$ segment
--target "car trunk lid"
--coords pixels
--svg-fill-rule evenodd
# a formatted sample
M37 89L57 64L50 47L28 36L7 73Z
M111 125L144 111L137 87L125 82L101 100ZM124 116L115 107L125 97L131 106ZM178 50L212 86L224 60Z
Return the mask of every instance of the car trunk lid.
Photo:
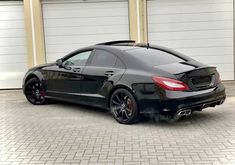
M172 74L176 76L178 80L182 81L188 85L191 90L195 91L207 89L211 88L216 86L218 78L218 74L215 67L213 67L207 66L195 61L188 61L186 62L174 63L163 65L153 67L167 72Z

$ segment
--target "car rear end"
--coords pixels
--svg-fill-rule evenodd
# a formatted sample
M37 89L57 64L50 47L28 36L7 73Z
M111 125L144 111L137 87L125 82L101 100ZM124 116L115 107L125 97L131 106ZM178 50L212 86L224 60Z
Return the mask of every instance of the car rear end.
M211 67L203 64L181 54L160 48L151 48L142 48L129 51L130 54L144 63L150 68L152 73L151 80L153 84L149 83L144 83L143 87L139 86L135 84L134 89L136 93L139 103L140 109L144 112L157 112L164 115L173 115L177 118L184 116L188 116L194 111L200 111L205 108L210 107L214 107L223 103L226 97L225 88L221 82L219 74L215 67ZM145 91L149 88L149 92ZM151 90L155 90L151 94Z
M175 74L176 79L171 78L167 79L157 76L153 76L153 80L155 84L157 90L164 94L162 98L164 102L163 108L161 110L161 114L171 115L175 115L176 118L179 118L183 116L188 116L194 111L200 111L205 108L210 107L214 107L223 103L226 97L225 88L221 82L219 74L214 67L203 67L199 68L183 73Z

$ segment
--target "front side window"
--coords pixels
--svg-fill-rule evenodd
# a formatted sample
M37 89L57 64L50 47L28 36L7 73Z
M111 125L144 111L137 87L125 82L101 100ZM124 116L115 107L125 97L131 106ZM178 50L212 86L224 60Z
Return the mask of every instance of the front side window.
M117 57L111 53L103 50L96 50L94 55L90 64L92 66L107 67L113 67L115 64Z
M78 66L85 66L88 59L92 51L84 51L86 52L81 52L71 57L64 61L64 65L71 66L73 65Z

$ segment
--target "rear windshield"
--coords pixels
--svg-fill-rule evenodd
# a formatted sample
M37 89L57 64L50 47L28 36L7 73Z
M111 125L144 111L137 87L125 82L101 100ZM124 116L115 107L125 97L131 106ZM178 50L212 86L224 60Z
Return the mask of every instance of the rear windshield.
M134 49L127 51L130 54L134 56L145 63L150 66L156 66L168 64L173 63L185 62L186 60L182 58L178 57L174 55L160 50L154 49L148 48L150 49L145 48L142 48L138 49Z

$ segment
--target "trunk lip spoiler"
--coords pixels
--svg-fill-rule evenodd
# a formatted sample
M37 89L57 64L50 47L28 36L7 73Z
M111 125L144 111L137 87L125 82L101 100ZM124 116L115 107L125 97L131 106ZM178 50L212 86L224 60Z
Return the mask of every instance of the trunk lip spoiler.
M207 69L211 68L212 69L216 69L216 67L212 66L200 66L202 67L198 67L188 71L180 73L176 73L175 75L180 75L185 73L189 73L195 71L203 69Z

